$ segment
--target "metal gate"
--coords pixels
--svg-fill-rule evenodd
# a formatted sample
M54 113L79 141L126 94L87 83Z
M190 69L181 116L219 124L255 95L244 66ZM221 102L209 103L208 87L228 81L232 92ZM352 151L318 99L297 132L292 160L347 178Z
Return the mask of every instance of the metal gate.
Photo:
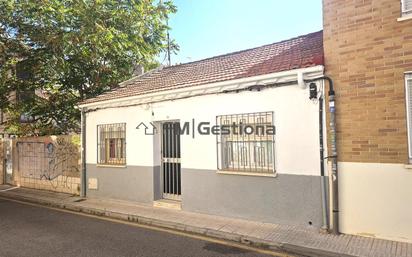
M79 147L72 141L74 137L68 136L63 136L54 138L49 137L27 138L16 139L15 148L14 164L13 175L15 183L24 187L48 190L75 194L79 193L80 174L79 169Z
M166 122L162 124L162 149L161 153L162 159L162 171L163 193L163 198L167 199L176 200L181 200L181 165L180 161L181 159L180 128L180 122Z
M17 142L17 165L18 165L17 169L19 170L21 177L38 179L43 180L52 180L62 174L63 170L56 167L57 165L61 166L61 163L56 163L56 159L54 155L54 146L52 143L46 144L43 142Z

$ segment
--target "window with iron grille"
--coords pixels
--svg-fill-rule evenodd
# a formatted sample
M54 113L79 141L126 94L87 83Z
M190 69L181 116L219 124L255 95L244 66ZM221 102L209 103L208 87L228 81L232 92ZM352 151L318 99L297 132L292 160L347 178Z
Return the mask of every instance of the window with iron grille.
M408 73L410 74L405 74L405 83L406 89L405 87L406 97L406 106L407 120L408 136L408 140L409 160L411 163L412 159L412 73Z
M274 137L273 112L260 112L256 113L228 115L217 116L217 124L221 129L221 133L217 136L218 164L219 171L271 174L275 173L274 152Z
M402 14L405 15L412 15L412 0L401 0L402 8Z
M106 124L97 126L98 144L98 164L117 165L126 165L126 123L117 123L115 124Z

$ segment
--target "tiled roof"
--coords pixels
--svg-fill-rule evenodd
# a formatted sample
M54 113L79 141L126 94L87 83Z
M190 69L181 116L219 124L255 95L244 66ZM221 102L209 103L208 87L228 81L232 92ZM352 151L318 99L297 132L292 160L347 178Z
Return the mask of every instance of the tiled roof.
M227 54L193 62L167 67L149 72L143 75L124 82L121 86L100 95L96 97L85 100L80 104L84 104L150 93L179 88L197 86L218 82L243 78L301 68L319 65L323 65L323 33L320 31L287 40L255 48Z

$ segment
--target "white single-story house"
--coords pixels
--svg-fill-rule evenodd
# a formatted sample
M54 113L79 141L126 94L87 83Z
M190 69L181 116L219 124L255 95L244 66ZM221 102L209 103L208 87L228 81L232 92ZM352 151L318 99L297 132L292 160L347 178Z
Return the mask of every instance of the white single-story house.
M323 36L321 31L272 44L188 63L156 69L122 83L116 89L80 103L83 114L83 138L85 150L84 193L87 197L112 198L153 205L166 202L183 210L267 222L320 228L324 224L326 204L323 199L328 189L322 187L320 152L321 145L320 130L326 143L325 116L319 113L324 87L322 79L310 85L304 81L322 77L324 73L323 58Z

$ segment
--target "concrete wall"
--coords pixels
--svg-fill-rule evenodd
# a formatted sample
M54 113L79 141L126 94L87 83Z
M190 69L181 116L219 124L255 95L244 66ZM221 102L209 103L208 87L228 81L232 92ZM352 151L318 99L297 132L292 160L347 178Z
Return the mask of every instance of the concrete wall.
M80 139L78 135L72 136L55 136L33 137L27 137L17 138L12 140L12 179L11 183L15 185L30 188L60 192L79 195L80 191L80 168L81 164L80 155ZM49 144L53 148L48 149Z
M321 182L319 176L308 176L280 174L277 178L226 175L224 174L217 174L215 170L182 169L183 198L182 207L184 210L228 216L278 224L290 224L302 226L311 226L320 227L322 222L321 188L320 187Z
M126 123L127 166L148 166L159 165L160 148L153 136L145 135L143 129L138 130L136 127L141 121L146 123L170 120L190 121L194 118L198 122L208 122L215 124L217 115L274 111L274 123L276 127L275 146L275 161L277 173L284 174L307 175L319 175L319 136L318 103L313 101L309 100L309 88L302 89L297 86L292 86L263 90L259 92L246 92L203 96L184 99L130 107L117 107L86 113L87 159L87 164L97 164L97 124ZM216 170L217 165L216 142L216 135L198 135L194 137L185 135L181 136L182 152L182 168Z
M153 167L145 166L131 166L115 168L111 167L97 167L89 164L87 167L87 179L92 178L97 178L97 189L92 189L88 188L87 195L90 197L97 197L119 199L144 203L151 203L155 200L160 198L159 188L160 178L160 167L158 166Z
M340 217L341 221L340 228L343 233L355 234L402 241L412 242L412 167L398 164L363 163L347 162L339 162L339 189Z
M97 182L97 190L88 190L88 195L94 197L108 197L149 203L160 196L160 176L149 167L160 166L160 145L158 137L145 135L143 129L135 129L140 122L153 123L170 120L205 122L216 124L216 115L235 114L272 111L277 133L275 137L275 162L277 177L250 176L217 174L217 162L216 135L181 135L182 191L182 208L186 210L263 221L306 226L310 223L319 228L321 221L321 197L320 184L318 103L309 99L309 90L294 86L266 89L259 92L246 92L209 95L128 107L114 107L86 113L87 159L88 177ZM97 165L97 124L126 123L126 168L104 167Z

